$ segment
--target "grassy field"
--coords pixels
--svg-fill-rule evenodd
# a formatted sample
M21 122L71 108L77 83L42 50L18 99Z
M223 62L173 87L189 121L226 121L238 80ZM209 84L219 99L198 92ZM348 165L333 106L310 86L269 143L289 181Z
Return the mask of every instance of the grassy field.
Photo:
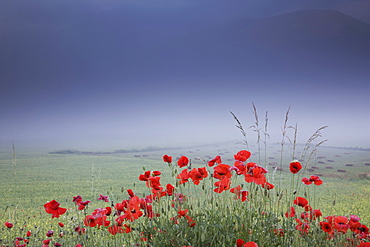
M101 194L109 196L112 204L120 202L127 197L126 189L132 189L137 194L149 194L144 182L138 180L138 176L146 170L160 170L163 174L161 183L176 183L167 165L162 159L163 154L172 155L175 161L182 156L187 156L191 161L193 167L205 166L207 161L218 155L222 156L223 162L232 166L234 161L233 155L246 146L232 143L221 144L162 150L149 149L126 152L85 153L73 152L66 154L51 154L47 151L25 151L12 153L11 147L2 151L0 155L0 189L1 193L0 208L0 222L15 222L19 224L23 221L30 225L52 224L50 220L40 223L46 216L43 206L47 201L56 200L63 206L67 208L74 208L73 196L81 195L85 200L91 200L89 208L103 207L104 203L95 199ZM317 154L306 164L302 176L319 175L324 183L320 186L303 187L299 185L302 191L311 202L311 206L320 209L324 216L331 215L341 215L345 216L358 215L361 219L362 224L370 225L370 217L370 152L362 150L320 147ZM269 170L268 176L270 183L277 184L281 181L283 187L289 188L292 184L289 166L291 159L289 151L285 151L282 159L279 145L269 145L267 155L263 151L259 154L255 145L250 147L252 154L250 161L258 163ZM298 147L297 156L301 154Z

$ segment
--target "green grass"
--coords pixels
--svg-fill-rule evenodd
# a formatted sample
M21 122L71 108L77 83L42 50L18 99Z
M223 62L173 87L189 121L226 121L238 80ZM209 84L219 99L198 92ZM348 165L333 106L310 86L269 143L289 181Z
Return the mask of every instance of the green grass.
M31 230L33 233L28 246L41 246L39 242L46 238L45 233L49 230L54 230L56 236L62 230L64 237L54 236L53 243L59 242L66 246L73 246L78 243L85 243L85 246L116 246L129 243L137 243L142 231L152 237L150 246L233 246L238 238L248 241L255 241L261 246L337 246L340 242L326 241L324 232L312 232L316 235L314 240L300 234L295 228L295 220L282 216L291 200L296 196L291 193L298 188L298 194L307 198L314 209L320 209L324 216L333 215L359 215L363 224L370 225L370 180L366 178L360 179L358 174L368 172L369 152L363 151L320 148L317 156L326 158L312 159L293 181L289 169L290 156L285 153L282 166L283 172L276 171L271 167L280 166L280 145L273 145L268 148L269 153L266 157L261 150L261 157L255 152L250 159L254 162L261 160L261 166L267 167L269 181L276 185L281 181L282 185L281 190L286 192L279 201L277 194L278 188L270 191L261 190L258 185L245 183L240 177L233 181L233 185L240 183L249 191L251 200L245 203L232 199L231 193L225 192L218 194L212 192L215 179L211 178L205 179L199 187L189 183L182 186L176 186L178 191L188 195L188 201L182 207L189 208L189 215L198 223L193 227L188 227L187 223L182 217L177 225L168 219L177 215L177 209L171 207L171 197L165 197L153 207L162 216L151 220L146 218L130 223L135 230L128 234L112 236L103 228L87 228L87 235L78 236L73 229L78 225L83 226L82 220L96 208L110 206L111 202L105 203L96 199L100 194L109 195L114 204L128 198L126 190L131 189L141 197L150 193L144 182L138 180L138 176L146 170L158 170L162 172L161 185L176 183L167 164L162 161L162 155L167 154L173 156L175 164L176 158L185 155L190 158L194 167L206 166L204 162L217 155L221 155L225 164L233 165L233 155L244 147L236 144L225 144L217 146L206 146L182 149L153 151L102 155L52 154L37 152L18 152L15 161L11 152L2 152L0 159L0 189L1 193L0 214L0 237L7 247L16 237L24 237L26 231ZM59 218L51 219L42 206L53 198L69 211ZM320 186L304 185L298 180L303 176L308 177L313 174L320 174L324 184ZM85 211L78 211L71 199L80 194L84 200L92 200ZM285 228L287 238L279 238L272 232L277 227ZM6 220L15 224L11 230L2 225ZM63 229L56 222L62 222L66 225ZM173 167L177 174L183 169ZM312 166L316 167L313 172L307 172ZM326 169L329 163L335 169ZM325 159L325 164L317 162ZM258 149L252 145L250 150ZM336 170L346 169L344 173Z

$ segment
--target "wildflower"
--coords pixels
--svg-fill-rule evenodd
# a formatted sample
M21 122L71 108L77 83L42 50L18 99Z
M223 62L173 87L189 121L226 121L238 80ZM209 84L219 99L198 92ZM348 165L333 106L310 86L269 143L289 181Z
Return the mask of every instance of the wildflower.
M270 190L274 188L274 185L270 183L266 182L263 184L262 183L262 187L268 189L266 190Z
M332 233L333 230L331 224L328 222L320 222L320 224L319 222L320 226L323 231L328 233Z
M150 171L145 171L144 174L140 174L139 176L139 180L142 181L148 181L150 176L151 171L150 173Z
M202 179L208 177L208 173L205 167L201 168L194 168L188 173L190 178L193 180L194 184L198 185Z
M318 218L322 216L322 211L321 213L320 209L316 209L314 210L313 210L311 214L312 214L314 221L317 217Z
M63 245L59 243L55 243L54 246L59 247Z
M229 165L225 164L220 164L215 167L214 168L214 172L213 177L217 179L223 179L225 177L230 178L232 175L230 170L231 170Z
M247 200L248 192L249 191L241 191L242 189L243 188L239 185L235 187L230 189L230 192L235 194L237 197L237 199L241 199L242 203L243 202Z
M78 210L84 210L87 205L92 201L88 200L86 201L82 201L77 204L78 206Z
M300 219L297 218L295 219L298 224L295 228L301 232L307 234L308 234L308 231L310 228L309 224L307 223L302 222Z
M125 224L123 225L125 228L124 230L122 227L123 226L115 225L108 227L108 231L113 235L116 235L118 233L125 233L123 232L129 233L131 230L131 228Z
M287 218L290 217L295 217L296 212L294 207L290 207L290 211L285 213L285 215Z
M235 156L234 154L234 159L240 161L244 162L245 161L251 156L251 153L249 151L245 150L243 150L239 151Z
M4 225L5 226L8 228L12 228L13 226L13 224L9 222L5 222Z
M304 207L308 205L308 200L302 197L296 197L295 201L294 199L294 204L299 206Z
M122 223L125 219L126 221L128 220L132 222L134 221L143 215L143 213L140 209L140 205L141 201L138 196L137 196L130 198L130 200L126 204L124 210L123 209L124 214L115 219L118 224L122 224Z
M78 244L74 247L83 247L83 245L82 244Z
M182 184L188 182L189 177L190 178L189 176L188 169L184 169L177 177L177 179L181 179L180 184Z
M231 185L230 178L226 177L225 177L219 181L215 182L214 185L219 188L214 189L214 192L218 193L222 193L225 190L229 190L230 188L230 183Z
M49 230L46 234L47 237L49 237L53 236L54 232L55 231Z
M62 222L58 222L58 224L60 227L64 227L64 224Z
M110 223L110 221L106 221L107 217L108 210L105 208L98 208L94 210L94 211L91 215L87 215L84 220L84 225L87 226L91 227L100 226L108 226Z
M29 229L29 231L27 231L26 236L29 237L33 234L32 233Z
M236 246L239 247L258 247L257 243L253 242L254 241L246 242L241 239L238 239L236 242Z
M220 164L222 163L221 157L220 156L216 156L215 158L209 161L208 162L208 166L212 167L213 165L214 167L215 163Z
M148 180L149 184L148 183L149 187L155 190L161 190L162 188L160 182L160 177L149 177L149 182Z
M347 222L348 222L348 218L343 216L338 216L334 218L334 229L335 229L340 232L345 233L348 229L349 228Z
M360 244L360 245L357 246L359 247L370 247L370 242L365 242L361 241Z
M51 240L50 239L46 239L42 241L43 245L48 245L49 244Z
M77 204L82 201L82 197L79 195L78 195L74 197L73 198L72 202L75 202Z
M167 155L164 155L163 157L163 161L168 163L172 163L172 157Z
M307 177L302 178L302 182L307 185L309 185L313 183L316 185L321 185L323 183L319 176L313 175L311 176L309 177L311 178L305 178Z
M166 187L166 192L167 196L172 196L175 189L175 187L173 185L169 184L167 184Z
M263 168L259 166L255 165L254 167L250 169L250 171L246 174L245 175L245 181L249 183L253 182L256 184L262 185L266 183L266 179L264 173L268 172Z
M52 218L57 218L61 215L65 213L68 210L65 208L61 208L59 207L60 203L54 200L53 200L45 204L44 205L45 211L50 214L52 214Z
M236 161L235 160L234 165L235 166L231 167L231 170L235 170L237 175L239 175L246 174L247 170L247 166L242 162L240 161Z
M77 228L76 226L74 230L76 230L74 231L78 233L78 235L82 235L82 234L86 233L86 228L82 228L79 226L77 226Z
M177 163L180 168L181 168L188 165L189 161L189 159L185 156L181 156Z
M107 202L109 202L109 196L103 196L101 193L100 196L96 199L101 200Z
M290 171L294 174L298 173L302 168L302 165L297 161L292 161L290 164Z

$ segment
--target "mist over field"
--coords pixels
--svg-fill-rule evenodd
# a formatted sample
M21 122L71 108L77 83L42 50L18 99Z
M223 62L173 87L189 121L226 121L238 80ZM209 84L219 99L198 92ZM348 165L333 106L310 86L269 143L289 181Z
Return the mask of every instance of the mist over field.
M92 1L84 2L68 1L1 1L0 7L0 144L6 148L13 141L18 145L48 148L66 148L103 150L134 147L192 145L230 141L239 141L243 139L230 112L236 114L247 131L251 142L256 141L256 135L249 127L255 124L252 103L257 107L260 128L264 128L266 111L268 111L268 129L271 143L281 141L281 128L284 123L286 111L290 108L288 126L298 124L298 141L304 143L320 126L329 125L322 133L325 145L347 147L370 147L370 96L370 4L366 1L292 1L207 0L189 1L146 0L124 1Z

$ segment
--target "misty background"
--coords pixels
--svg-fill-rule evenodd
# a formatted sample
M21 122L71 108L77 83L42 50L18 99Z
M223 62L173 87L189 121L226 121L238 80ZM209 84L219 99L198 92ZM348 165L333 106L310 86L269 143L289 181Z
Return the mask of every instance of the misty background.
M330 126L321 133L328 141L325 145L347 147L370 147L370 83L370 2L363 0L278 0L155 0L56 1L44 0L17 0L13 1L0 1L0 143L4 146L13 140L17 145L37 143L46 146L56 145L61 148L97 149L200 144L243 139L230 112L235 113L246 129L255 123L252 102L257 106L260 127L264 127L265 112L268 111L268 130L272 143L280 140L286 112L290 106L289 125L298 124L298 141L302 143L321 126ZM255 133L249 128L250 143L256 140Z

